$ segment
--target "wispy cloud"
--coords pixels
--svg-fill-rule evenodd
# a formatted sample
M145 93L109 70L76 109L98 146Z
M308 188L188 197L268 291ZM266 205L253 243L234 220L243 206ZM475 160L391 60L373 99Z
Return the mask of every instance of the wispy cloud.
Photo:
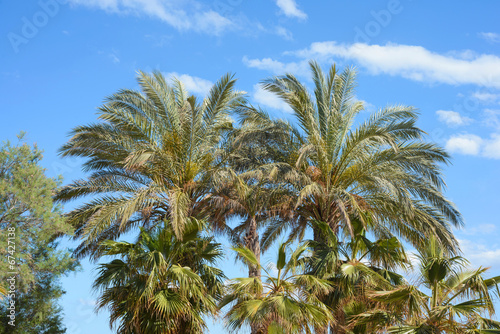
M112 62L116 64L120 63L120 59L113 53L111 53L107 56L112 60Z
M111 52L103 51L98 51L98 54L101 55L105 56L115 64L119 64L120 63L120 59L118 56L118 54L119 52L113 49Z
M470 227L468 226L464 229L460 231L461 233L462 234L467 235L471 235L475 236L480 235L490 235L497 232L497 226L493 224L478 224L480 225Z
M493 103L500 100L500 93L496 93L480 91L476 91L471 95L475 98L484 103Z
M181 81L184 85L187 91L191 94L197 94L203 97L207 95L213 85L211 81L205 79L190 75L186 74L181 74L174 72L170 72L165 74L166 77L171 78L175 77Z
M458 240L461 248L464 254L465 258L469 260L473 267L485 266L492 267L496 270L500 268L500 244L494 240L500 240L498 237L500 231L498 225L490 223L481 223L479 224L467 224L466 228L458 232ZM485 238L489 239L489 242L485 242Z
M482 32L478 34L480 38L481 38L491 43L500 43L500 34L491 32Z
M276 4L280 9L280 10L285 16L290 17L297 18L303 20L307 19L307 14L298 8L297 4L296 4L295 0L276 0Z
M494 269L500 269L500 245L496 244L487 243L487 244L482 241L473 241L466 239L459 239L459 242L466 259L476 268L480 266L488 267L492 267Z
M245 65L251 68L254 68L271 72L274 74L280 74L290 73L305 76L309 74L308 68L308 61L304 60L299 62L293 62L285 63L275 60L271 58L255 59L249 59L248 57L244 56L242 60Z
M472 119L465 116L463 116L459 113L454 111L444 110L440 110L436 111L437 116L438 114L438 119L442 122L446 123L449 126L454 127L461 126L469 124L473 121Z
M67 0L73 4L102 9L108 12L114 13L138 15L146 15L152 17L158 18L179 31L192 31L214 35L219 35L235 26L234 23L228 18L221 15L217 12L212 10L201 3L193 0L181 1L153 0Z
M281 26L277 26L275 29L276 34L286 40L293 40L293 36L292 32L285 28Z

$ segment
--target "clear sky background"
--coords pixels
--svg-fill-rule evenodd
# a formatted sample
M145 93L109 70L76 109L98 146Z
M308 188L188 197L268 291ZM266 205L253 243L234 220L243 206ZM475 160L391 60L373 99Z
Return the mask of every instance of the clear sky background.
M456 232L463 251L474 266L491 266L491 276L500 274L500 59L500 2L494 0L474 1L387 0L329 1L281 0L40 0L0 0L0 140L13 139L22 130L27 131L27 142L36 142L45 152L43 163L50 176L62 175L67 183L82 176L79 160L59 159L56 151L68 138L68 132L75 126L96 121L95 111L105 97L122 88L136 88L136 70L160 70L166 74L179 76L191 92L203 95L222 74L232 71L238 78L238 89L246 91L250 99L278 117L291 117L285 104L259 89L258 82L268 76L292 72L309 85L308 59L317 59L325 68L335 62L339 67L354 66L358 69L357 99L365 101L368 112L395 103L416 106L421 114L419 124L429 135L430 139L447 148L453 157L453 165L444 168L448 185L447 196L453 200L465 217L466 227ZM95 267L84 260L83 271L62 280L67 293L62 300L68 334L109 333L106 313L93 314L96 296L90 291ZM220 264L230 278L242 274L241 266L229 258ZM210 333L222 333L221 324L210 325Z

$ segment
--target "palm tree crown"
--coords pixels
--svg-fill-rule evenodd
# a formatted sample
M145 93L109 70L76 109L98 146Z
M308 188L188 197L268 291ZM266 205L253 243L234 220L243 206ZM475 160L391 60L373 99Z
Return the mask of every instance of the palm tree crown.
M295 219L292 224L292 237L302 236L310 220L327 222L336 233L343 229L354 235L351 217L359 218L366 227L365 216L373 220L372 231L379 237L388 238L395 234L402 236L416 246L422 246L428 235L435 235L451 251L456 251L456 241L451 232L451 225L459 226L462 222L461 216L452 203L442 195L444 184L439 164L448 162L448 155L443 149L422 139L424 133L416 125L417 115L413 107L399 105L387 107L371 114L364 122L357 119L363 108L363 103L354 99L355 71L347 68L339 74L333 65L326 75L315 61L310 63L314 88L314 97L310 95L306 87L294 76L290 74L267 79L262 83L265 89L275 94L290 106L299 127L273 120L260 110L252 107L240 108L244 121L255 126L246 136L247 140L264 130L270 142L268 146L275 159L269 164L280 167L284 178L296 192ZM269 244L290 225L271 224L263 244ZM276 150L276 143L281 141L283 147Z
M108 263L100 264L98 276L93 287L100 292L98 308L109 308L111 313L110 324L119 322L118 333L156 333L160 334L177 333L202 333L205 326L204 315L215 315L217 311L217 301L222 297L224 275L220 270L212 266L223 255L221 245L214 242L212 237L204 237L201 231L206 227L205 223L190 218L186 223L181 240L175 236L172 225L166 223L150 233L142 230L136 243L109 241L103 242L100 246L103 255L120 257Z
M64 187L56 197L60 201L70 201L82 196L95 195L94 199L68 214L68 219L76 228L75 237L85 239L75 252L79 258L88 255L98 257L95 250L100 241L116 238L123 233L138 225L148 227L161 220L168 218L174 228L175 233L180 237L187 217L193 216L203 218L207 208L201 204L209 190L211 173L223 164L222 146L225 132L232 128L232 121L229 115L232 105L239 101L242 94L234 90L235 79L228 75L223 76L212 88L206 98L202 101L187 93L180 81L175 78L170 86L161 73L156 72L151 75L139 71L138 82L142 91L122 90L108 98L103 106L99 108L101 123L74 128L72 138L61 149L62 156L75 156L85 158L84 170L91 173L87 179L76 181Z

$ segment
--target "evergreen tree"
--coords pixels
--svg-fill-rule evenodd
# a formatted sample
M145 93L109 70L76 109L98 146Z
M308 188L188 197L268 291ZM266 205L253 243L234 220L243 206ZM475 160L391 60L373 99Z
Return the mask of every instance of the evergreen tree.
M71 227L64 221L60 207L53 204L52 196L62 180L46 177L44 168L39 165L43 154L38 148L21 142L23 134L18 136L20 143L14 146L9 141L0 145L0 228L1 232L0 243L0 253L4 261L0 261L0 281L6 292L0 306L1 319L0 324L0 333L66 333L62 321L62 312L56 301L64 294L59 281L59 277L76 269L78 264L70 256L68 250L58 250L57 237L71 233ZM15 326L8 324L12 319L6 316L11 299L15 301ZM15 280L7 281L13 275ZM10 289L11 282L15 289Z

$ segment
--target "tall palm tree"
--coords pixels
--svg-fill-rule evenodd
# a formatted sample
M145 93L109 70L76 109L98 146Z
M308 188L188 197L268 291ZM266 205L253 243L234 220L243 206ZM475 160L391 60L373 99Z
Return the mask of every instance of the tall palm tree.
M100 242L107 239L115 239L123 233L137 226L149 227L162 220L169 219L177 236L181 236L186 219L191 216L204 219L207 209L203 202L210 188L210 179L214 171L224 164L224 159L222 147L226 131L232 130L232 121L229 115L233 105L241 99L241 93L234 91L235 79L230 75L225 75L212 87L206 98L200 101L193 95L189 95L180 81L174 78L171 86L160 72L148 74L139 71L138 81L141 91L127 89L121 90L107 98L105 104L99 108L99 119L103 122L78 127L73 130L71 139L61 149L62 156L84 157L84 170L91 173L88 178L76 181L66 186L57 194L56 199L64 203L85 196L94 196L94 198L68 214L68 219L76 228L75 237L85 240L74 252L79 258L88 255L94 258L100 256L95 251Z
M490 317L494 314L493 299L495 293L500 298L500 292L499 288L500 276L487 279L482 276L488 268L466 269L467 261L461 256L448 257L445 251L435 238L431 238L426 245L419 253L420 282L430 294L425 293L417 286L406 284L387 291L373 291L369 294L372 300L388 307L384 310L373 310L360 315L354 320L364 323L371 323L377 325L380 332L404 334L431 333L429 334L448 333L500 333L500 322L483 317L488 313Z
M217 302L222 297L224 276L220 270L212 266L216 260L223 256L221 245L214 242L213 238L202 236L205 223L189 218L184 227L181 240L176 236L172 225L159 226L151 233L142 229L138 240L134 243L110 241L103 242L100 246L103 255L118 257L109 263L100 264L97 278L93 286L100 294L98 301L98 309L109 308L111 313L110 324L118 323L118 333L156 333L160 334L177 333L202 333L205 326L204 316L217 314Z
M230 309L226 315L229 329L236 332L245 324L249 325L255 334L268 334L311 333L313 327L325 327L331 319L331 310L320 301L319 297L328 293L331 289L329 282L312 275L303 274L302 256L307 249L306 245L299 246L287 259L287 244L280 244L278 255L276 263L276 276L271 272L273 268L263 268L251 250L242 247L234 249L247 265L261 267L265 274L265 281L254 278L234 278L228 286L228 292L220 303L221 308L229 305Z
M310 64L314 86L314 97L310 95L307 87L291 74L269 78L263 82L264 89L274 93L292 108L298 127L273 120L260 110L249 106L239 109L242 117L247 123L254 124L253 131L248 131L244 139L249 140L260 132L260 138L267 137L270 142L270 153L276 155L270 165L279 167L283 177L296 192L295 218L288 225L279 223L271 224L263 241L265 248L287 228L292 227L291 237L303 236L310 220L326 222L337 234L344 229L354 236L351 217L357 217L366 227L365 216L361 212L369 212L368 216L374 222L372 230L378 237L389 238L398 234L418 247L422 246L429 235L436 235L449 251L456 251L456 241L451 232L451 225L458 226L462 224L461 216L452 203L445 198L442 192L444 184L440 167L440 163L448 163L449 155L437 145L423 141L424 132L416 126L417 114L413 107L399 105L387 107L371 114L366 120L360 120L358 116L363 109L363 103L355 99L354 90L356 72L348 67L339 74L333 65L326 75L317 63L312 60ZM313 229L317 242L319 237L318 231ZM282 148L276 147L281 140Z

